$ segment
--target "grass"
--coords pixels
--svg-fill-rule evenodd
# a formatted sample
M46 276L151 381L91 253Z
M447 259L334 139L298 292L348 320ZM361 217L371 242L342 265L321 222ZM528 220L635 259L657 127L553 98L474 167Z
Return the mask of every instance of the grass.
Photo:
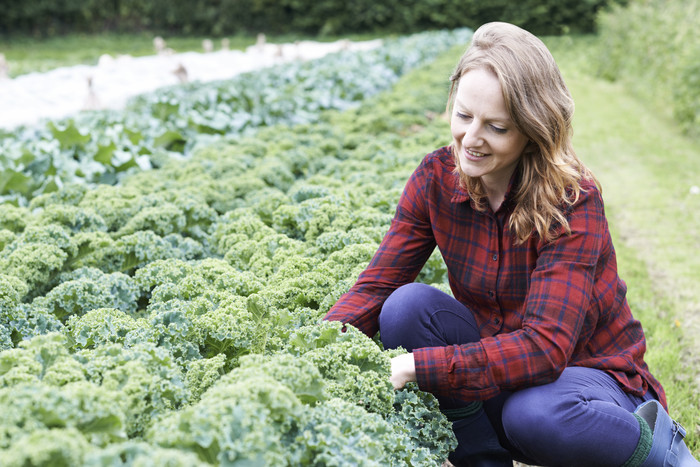
M546 39L556 57L575 100L574 143L578 154L595 173L602 185L607 214L614 237L621 276L628 284L628 298L634 314L643 323L648 341L647 363L666 389L671 414L685 426L688 432L688 443L695 453L700 453L700 398L697 393L700 380L700 346L695 337L700 329L700 235L700 194L693 194L693 187L700 186L700 142L684 136L675 122L670 119L668 109L660 109L630 94L621 84L611 83L595 77L595 37Z
M46 39L37 39L30 37L21 37L9 39L0 39L0 53L4 54L9 65L9 73L11 77L32 72L43 72L59 67L77 65L96 65L100 56L104 54L140 56L154 54L153 34L126 34L107 33L98 35L74 34ZM167 46L176 52L203 51L202 43L205 37L172 37L164 36ZM313 38L291 35L266 37L268 43L287 43L299 40L314 40L331 42L341 38L327 35L322 38ZM242 50L256 43L257 37L240 35L229 36L229 48L233 50ZM364 34L346 37L352 40L367 40L381 37L377 35ZM221 49L221 39L210 38L214 44L214 50Z

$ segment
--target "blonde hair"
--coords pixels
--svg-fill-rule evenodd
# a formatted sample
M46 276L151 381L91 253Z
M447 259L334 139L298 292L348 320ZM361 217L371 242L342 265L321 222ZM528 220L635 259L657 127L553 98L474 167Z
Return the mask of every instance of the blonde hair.
M571 232L566 216L566 209L577 201L582 189L580 183L582 179L591 179L597 183L593 175L576 156L571 140L574 102L553 57L542 41L530 33L512 24L493 22L484 25L477 29L468 48L461 58L451 78L452 83L448 103L449 113L459 80L467 72L476 69L488 69L498 77L509 116L518 130L530 140L519 162L520 182L514 195L515 206L509 220L509 228L518 243L523 243L535 232L546 242L558 236L559 226L567 233ZM455 154L456 172L480 211L486 209L486 192L481 179L464 175Z

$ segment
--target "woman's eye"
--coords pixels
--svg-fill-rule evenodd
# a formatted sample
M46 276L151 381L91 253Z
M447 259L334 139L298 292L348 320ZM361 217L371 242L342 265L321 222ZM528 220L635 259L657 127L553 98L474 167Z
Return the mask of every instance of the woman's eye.
M507 132L507 130L506 128L496 127L498 126L491 125L492 130L496 133L499 134L503 134Z
M469 115L458 112L457 111L457 116L461 119L466 120L470 120L471 118L471 116Z

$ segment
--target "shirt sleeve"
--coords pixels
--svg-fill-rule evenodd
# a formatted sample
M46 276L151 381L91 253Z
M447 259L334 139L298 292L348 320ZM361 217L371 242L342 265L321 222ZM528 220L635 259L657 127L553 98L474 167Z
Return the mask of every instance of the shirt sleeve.
M410 177L402 193L389 229L369 264L349 291L343 295L329 311L323 319L337 321L355 326L370 337L377 333L378 327L378 315L385 300L395 289L415 279L435 247L435 241L432 230L426 196L432 176L429 154Z
M480 342L461 345L418 349L414 351L419 388L437 395L450 395L469 400L482 400L494 396L503 390L514 390L550 382L556 379L567 365L577 344L587 313L595 313L593 292L596 266L600 254L605 227L604 211L599 192L594 187L580 193L580 198L571 208L567 216L571 230L571 235L564 233L548 243L540 241L537 247L538 260L531 276L526 300L522 327L514 331L484 338Z

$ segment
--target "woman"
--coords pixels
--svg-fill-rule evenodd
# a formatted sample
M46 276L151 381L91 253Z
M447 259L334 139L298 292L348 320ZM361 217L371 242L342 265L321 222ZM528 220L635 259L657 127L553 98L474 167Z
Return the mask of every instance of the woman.
M645 339L640 323L633 318L625 298L626 286L618 276L614 252L596 180L576 156L571 143L571 126L574 104L553 58L540 39L511 24L491 23L479 28L454 72L450 95L452 144L427 155L407 182L390 228L373 259L352 288L334 306L324 318L351 324L372 337L378 330L385 348L403 347L410 352L393 359L391 381L397 390L410 381L437 396L442 411L451 421L460 446L449 456L454 465L487 466L511 465L513 459L535 465L698 466L683 441L684 431L667 416L664 390L644 363ZM454 298L427 285L412 283L436 245L446 262Z

